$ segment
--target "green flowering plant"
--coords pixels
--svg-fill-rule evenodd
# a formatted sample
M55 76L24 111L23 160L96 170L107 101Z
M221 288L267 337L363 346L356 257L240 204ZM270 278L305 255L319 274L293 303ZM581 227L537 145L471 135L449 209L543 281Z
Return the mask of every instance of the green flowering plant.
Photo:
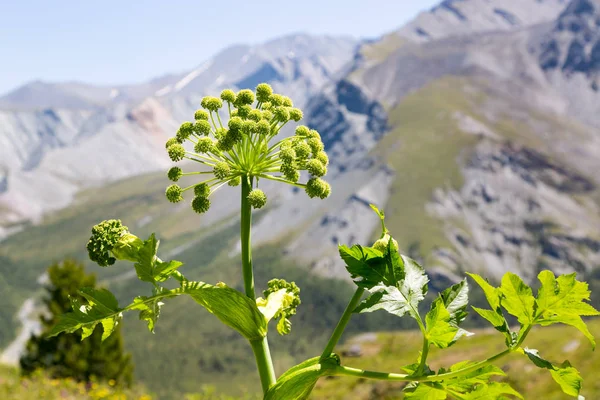
M292 319L301 303L300 290L295 283L279 279L271 279L261 297L256 298L251 248L252 210L267 206L267 196L258 186L261 178L303 188L310 198L326 199L332 190L324 179L329 161L318 131L299 125L292 136L283 136L284 125L302 120L302 113L288 97L274 93L269 85L262 83L255 90L223 90L219 97L204 97L192 123L184 122L166 145L168 155L174 163L185 160L197 163L198 171L184 172L180 166L171 167L166 176L175 183L188 176L206 176L188 187L172 184L166 188L166 199L175 203L182 201L187 192L193 193L191 208L199 214L210 210L210 196L224 186L241 187L241 272L244 283L243 293L221 282L214 284L189 280L179 271L183 264L176 260L163 261L158 256L159 243L154 234L144 241L133 234L118 220L104 221L94 227L87 248L91 259L103 267L111 266L118 260L131 261L139 280L149 283L151 292L134 298L129 305L122 307L108 290L84 288L80 292L87 304L72 300L73 311L60 318L50 335L82 329L85 339L99 323L103 326L103 339L110 335L126 311L138 311L140 319L145 320L150 331L154 331L163 302L186 294L248 340L253 351L265 400L299 400L308 398L318 380L326 376L348 376L364 379L405 382L405 399L497 399L522 396L507 383L493 379L506 373L493 363L508 354L521 354L539 368L547 369L566 395L580 397L582 379L578 371L567 362L556 364L542 358L539 351L523 345L534 327L564 323L581 331L595 348L595 341L582 318L600 315L589 303L590 295L587 284L576 280L575 274L556 276L551 271L543 271L537 276L541 284L536 294L518 275L507 273L497 288L475 273L468 276L482 288L490 308L471 308L503 335L506 349L481 361L464 361L433 371L427 363L430 347L447 349L459 340L473 334L460 327L467 316L469 286L466 278L439 293L425 313L419 308L428 291L429 279L423 267L399 251L399 245L386 227L384 212L371 205L381 222L381 236L372 246L339 245L339 252L356 289L321 355L304 361L276 378L267 338L270 320L276 320L276 331L283 336L291 333ZM334 350L353 314L384 311L394 316L414 318L423 336L423 345L413 364L398 367L402 372L367 371L344 365ZM169 290L164 283L171 278L179 284ZM516 329L509 326L508 314L519 323ZM305 183L301 182L303 172L307 175ZM224 124L224 113L230 118Z

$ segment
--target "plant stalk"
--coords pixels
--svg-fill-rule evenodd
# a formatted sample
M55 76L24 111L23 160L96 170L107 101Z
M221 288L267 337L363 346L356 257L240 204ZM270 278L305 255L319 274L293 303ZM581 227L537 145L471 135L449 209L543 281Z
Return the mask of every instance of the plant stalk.
M254 278L253 273L251 246L251 227L252 219L251 206L248 200L248 195L252 188L252 182L250 177L246 176L242 176L241 205L241 254L245 294L253 300L255 300ZM251 345L254 353L262 387L264 394L276 381L272 359L270 353L267 337L265 337L261 340L257 341L252 341Z
M330 356L341 337L351 317L354 310L358 305L364 293L365 289L361 288L358 288L350 301L338 323L327 345L320 358L321 361L326 359Z

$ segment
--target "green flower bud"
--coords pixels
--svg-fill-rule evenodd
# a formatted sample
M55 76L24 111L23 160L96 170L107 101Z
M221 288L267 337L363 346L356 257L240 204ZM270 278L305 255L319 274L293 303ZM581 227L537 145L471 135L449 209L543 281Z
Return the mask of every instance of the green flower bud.
M180 167L174 166L176 167L173 167L169 170L167 175L170 181L177 182L181 177L183 173Z
M167 187L166 192L166 196L169 201L175 203L179 202L183 200L181 187L175 184L174 184Z
M208 120L209 118L209 114L205 110L199 109L195 112L195 120Z
M310 198L318 197L322 199L326 198L330 195L331 191L330 185L325 181L320 178L314 177L309 179L306 185L306 192Z
M217 128L214 134L215 138L219 139L226 136L228 134L228 130L224 128Z
M295 133L298 136L305 137L309 135L310 131L310 130L307 126L301 125L296 128Z
M387 233L386 233L383 238L381 238L374 243L372 247L378 250L383 253L386 253L387 251L390 239L392 239L392 249L397 252L399 248L398 243L395 239L391 238L391 236Z
M249 120L245 120L247 121L244 121L242 132L247 135L248 135L255 132L257 128L257 125L255 121Z
M194 188L194 193L196 197L208 197L210 194L210 188L207 183L203 183L196 185Z
M187 121L183 123L182 124L177 132L176 136L179 141L182 142L186 140L193 134L194 130L194 124L191 122Z
M248 117L249 115L252 110L252 107L248 105L240 105L237 109L237 115L243 119L249 118Z
M122 238L129 234L127 227L122 225L121 220L108 220L96 225L92 228L92 234L86 246L89 254L89 258L94 262L103 267L115 264L116 258L109 254ZM131 237L126 237L125 242L134 244Z
M251 110L247 118L256 122L260 121L262 118L262 113L261 111L257 109L252 109L254 110Z
M208 137L203 137L198 140L198 141L193 150L197 153L202 154L206 153L211 152L214 150L214 143L212 139Z
M114 256L117 260L125 260L135 262L137 262L139 258L139 250L143 247L144 243L143 241L133 234L127 233L119 239L117 243L114 246L111 251Z
M229 180L228 185L233 187L238 186L241 184L241 179L240 175Z
M245 132L243 126L242 130L231 130L227 132L226 139L231 141L233 144L237 143L241 141Z
M236 116L237 117L233 117L229 120L228 125L229 129L232 130L240 131L241 130L243 126L243 122L244 122L241 118Z
M268 121L263 119L259 121L256 125L256 132L264 136L268 135L270 132L270 125Z
M183 159L185 155L185 148L180 144L174 144L170 146L169 146L167 150L169 156L171 160L175 162L179 161Z
M237 134L232 132L234 131L230 131L227 133L229 134L224 137L219 138L218 142L217 143L217 148L222 151L228 151L232 150L236 142L235 142L231 136L233 136Z
M219 161L215 166L213 170L213 172L216 178L223 180L227 178L231 171L228 163L224 161Z
M307 143L310 147L313 154L316 154L324 150L324 146L320 139L314 138L316 137L311 137L311 138L307 140Z
M267 198L265 194L262 190L258 189L254 189L248 194L247 198L251 206L256 209L260 209L261 208L266 204Z
M254 103L255 97L254 93L252 90L248 89L241 89L237 94L236 104L241 106L242 105L250 105Z
M279 157L283 162L288 164L293 162L294 161L296 157L296 153L294 149L290 148L285 148L280 150Z
M226 101L230 103L234 103L236 100L236 96L234 92L230 89L226 89L221 92L220 97L223 101Z
M271 110L273 108L273 104L269 101L267 102L262 103L261 108L266 111Z
M169 149L168 148L172 145L174 144L178 144L180 143L178 139L176 138L169 138L166 143L165 148Z
M293 107L293 103L291 99L287 96L282 96L282 105L286 107Z
M289 121L290 117L290 113L288 108L286 107L281 106L275 108L273 113L277 121L284 122L285 122Z
M289 112L290 116L290 119L295 121L296 122L300 121L303 117L303 114L301 110L297 108L290 108Z
M329 160L328 156L325 151L320 151L314 155L314 158L320 161L323 165L327 167L329 164Z
M258 101L262 103L264 103L268 101L270 96L273 92L272 88L269 84L265 83L262 83L256 86L256 96Z
M210 123L206 120L196 120L196 121L193 128L195 133L201 136L204 135L204 136L208 135L211 131L211 127Z
M267 110L263 110L262 113L262 119L269 121L273 118L273 113L271 111Z
M202 107L210 111L214 111L215 112L222 107L223 104L221 99L211 96L207 96L202 99L201 104Z
M295 168L293 164L289 163L291 164L283 163L280 168L280 172L283 174L286 179L290 181L295 183L299 181L300 176L300 172Z
M302 141L293 146L293 147L295 151L298 158L301 159L306 159L309 155L311 151L310 147L306 142Z
M267 299L270 294L278 291L284 289L286 292L282 306L274 316L273 318L278 318L280 319L277 325L277 330L279 334L284 335L289 334L291 330L291 323L288 319L292 316L295 315L298 307L301 303L300 296L300 290L293 281L289 283L282 279L274 279L268 282L268 289L263 292L263 294Z
M311 138L316 138L320 140L321 140L321 137L317 130L310 130L309 134L307 135Z
M312 176L319 177L325 176L327 172L327 168L318 160L316 159L312 159L307 162L306 167L307 170Z
M231 112L231 117L239 116L238 115L238 111L237 109L233 109Z
M283 96L282 96L278 94L272 94L269 99L270 102L274 107L281 106L283 105Z
M280 149L292 148L293 146L292 142L288 140L285 141L280 144Z
M211 203L210 204L210 199L206 197L197 196L193 199L192 204L192 209L197 213L204 213L208 211L210 207Z

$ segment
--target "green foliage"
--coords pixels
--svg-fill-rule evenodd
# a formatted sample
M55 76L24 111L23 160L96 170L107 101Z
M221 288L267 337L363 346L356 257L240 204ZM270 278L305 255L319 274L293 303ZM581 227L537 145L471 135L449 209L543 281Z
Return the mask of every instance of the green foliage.
M52 378L73 378L79 381L88 382L95 378L103 380L113 380L123 385L129 385L132 380L133 367L129 355L123 353L123 341L115 319L104 319L101 327L96 327L97 324L81 325L74 329L64 329L66 333L50 337L63 322L65 317L61 315L72 307L86 318L91 317L79 310L81 301L85 298L95 308L107 314L116 307L116 301L110 292L104 289L94 289L95 276L85 274L83 265L72 260L51 265L48 270L49 283L46 287L47 297L43 300L49 314L40 318L44 328L41 336L32 336L27 344L26 351L20 360L21 370L24 375L30 375L38 369L44 369ZM90 338L86 342L81 342L83 338Z

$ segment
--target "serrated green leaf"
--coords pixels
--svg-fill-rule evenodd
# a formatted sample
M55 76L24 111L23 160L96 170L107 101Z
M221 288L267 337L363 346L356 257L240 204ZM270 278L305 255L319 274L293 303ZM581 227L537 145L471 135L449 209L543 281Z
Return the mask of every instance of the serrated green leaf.
M156 256L159 244L153 232L140 249L138 255L138 262L134 264L137 276L141 281L153 283L155 282L153 270L156 260Z
M107 314L113 313L118 311L118 302L115 296L111 292L106 289L82 288L78 292L88 301L88 305L94 307L94 309Z
M485 279L480 276L476 274L470 273L466 274L473 279L480 286L484 292L486 298L492 309L495 310L500 306L500 296L501 294L499 289L494 287L488 283Z
M505 376L506 374L499 368L493 365L489 365L451 379L444 381L444 385L450 393L467 393L473 391L477 385L488 384L491 377L496 376ZM455 372L472 366L476 363L469 361L463 361L451 366L449 372Z
M532 323L534 319L535 298L533 296L531 288L525 284L519 276L509 272L504 275L500 289L503 296L502 298L501 305L508 313L516 317L522 325L526 325Z
M470 392L463 395L460 399L469 400L485 400L496 399L500 398L504 395L511 395L523 399L523 396L506 383L494 382L490 382L492 383L478 385L474 390Z
M103 329L103 333L101 338L101 342L107 339L114 331L114 330L118 324L118 320L111 318L106 318L108 319L103 319L101 322Z
M377 213L379 217L383 219L384 217L384 212L379 210L378 207L373 204L370 204L370 208L376 213Z
M427 383L415 383L407 385L404 389L405 395L404 399L421 400L444 400L448 397L445 389L442 384L433 382L429 382Z
M439 348L446 348L453 344L459 328L450 324L451 316L447 309L446 309L442 298L438 297L432 304L431 309L427 314L425 319L426 325L426 332L425 334L430 343L433 344Z
M466 278L464 280L448 288L441 293L440 294L446 309L450 315L450 322L458 327L460 323L462 323L467 316L468 294L469 288Z
M140 320L144 320L147 322L149 331L154 333L157 320L160 315L160 311L163 304L161 301L156 299L152 301L149 301L147 296L137 296L130 307L130 309L135 310L140 310L139 317Z
M590 300L590 293L587 283L576 281L576 274L563 275L556 278L551 271L543 271L537 276L542 284L538 292L537 302L538 306L536 322L544 326L560 323L566 324L574 327L582 332L590 341L595 349L595 339L580 316L589 316L600 315L590 304L585 302Z
M339 249L340 256L346 264L346 268L354 281L359 287L368 288L368 289L378 285L386 280L385 271L386 273L386 262L381 252L371 248L355 245L350 248L340 244Z
M560 366L555 365L541 357L537 349L531 349L526 348L522 349L518 349L525 354L537 367L550 370L550 372L553 378L560 386L564 393L571 396L578 397L581 389L582 381L583 381L577 369L573 368L567 360Z
M405 270L404 261L399 252L394 247L394 242L391 238L388 242L388 246L384 257L386 264L386 269L385 273L386 277L385 283L390 286L394 286L398 284L398 282L405 279Z
M153 277L156 282L164 282L170 277L171 273L175 271L183 265L183 263L179 261L175 260L171 260L171 261L156 263L152 273Z
M332 355L331 357L323 361L319 361L319 358L313 358L293 367L282 375L277 381L267 392L264 397L264 400L304 400L308 398L319 378L328 374L339 365L339 359L336 355Z
M505 335L506 341L507 346L511 346L513 341L512 336L508 323L502 313L501 309L499 308L495 311L485 309L481 309L477 307L472 306L473 309L483 318L490 322L494 327L497 330Z

